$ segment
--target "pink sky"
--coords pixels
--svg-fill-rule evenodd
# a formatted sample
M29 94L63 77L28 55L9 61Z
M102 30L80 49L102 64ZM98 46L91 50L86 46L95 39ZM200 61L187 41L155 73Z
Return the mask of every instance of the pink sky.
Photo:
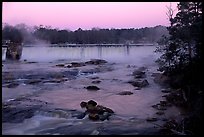
M79 28L86 29L92 29L93 27L106 28L134 28L149 27L153 27L157 25L163 25L168 26L169 22L166 15L167 8L165 7L170 5L170 2L3 2L3 10L2 17L3 23L7 23L13 25L24 23L31 26L38 25L45 25L50 26L54 28L66 29L75 30ZM177 9L176 8L178 2L171 2L173 9Z

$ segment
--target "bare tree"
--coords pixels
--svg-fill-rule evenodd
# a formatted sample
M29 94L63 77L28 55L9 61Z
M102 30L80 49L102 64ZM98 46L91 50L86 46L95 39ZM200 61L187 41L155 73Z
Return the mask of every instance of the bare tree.
M173 16L176 9L173 9L172 6L171 1L169 6L166 6L167 10L166 14L168 18L169 22L170 21L172 27L173 24L172 19L173 21Z

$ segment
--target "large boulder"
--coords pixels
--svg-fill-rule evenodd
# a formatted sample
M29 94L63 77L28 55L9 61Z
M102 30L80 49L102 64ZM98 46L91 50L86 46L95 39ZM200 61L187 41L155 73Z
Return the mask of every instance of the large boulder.
M92 59L89 61L85 62L85 64L94 65L98 65L107 63L107 61L99 59Z
M9 43L7 47L6 55L6 59L17 60L19 60L21 58L22 52L22 48L23 50L22 44L18 43Z
M141 87L139 88L145 87L149 85L149 83L146 79L144 80L132 80L127 82L129 83L135 87Z
M144 78L146 76L145 73L145 69L147 68L143 67L141 67L133 71L132 75L136 78Z
M92 120L102 120L102 121L107 119L107 121L113 112L114 114L114 111L112 109L105 107L101 105L97 105L97 102L93 100L89 100L88 102L82 101L80 104L81 108L86 108L86 109L85 113L88 114L89 119Z

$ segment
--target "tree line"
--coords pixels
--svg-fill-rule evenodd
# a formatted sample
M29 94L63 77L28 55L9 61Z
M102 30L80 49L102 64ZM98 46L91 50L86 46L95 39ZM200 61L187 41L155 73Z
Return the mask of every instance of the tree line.
M178 12L174 18L173 17L174 10L170 7L168 7L167 16L168 14L169 20L171 25L167 28L169 32L169 37L164 36L159 42L159 46L158 46L157 50L163 54L158 61L160 65L159 69L162 73L170 78L170 86L174 89L178 89L176 94L182 94L181 99L183 103L189 111L189 116L185 119L185 130L188 130L195 134L203 135L203 86L203 64L202 31L202 2L180 2L177 7L178 8Z
M2 33L2 39L5 40L17 41L21 41L26 44L29 44L34 43L40 40L42 40L45 42L53 44L65 43L76 44L103 44L116 43L114 44L123 43L155 43L160 39L162 35L168 35L168 32L166 27L161 25L153 27L148 28L148 27L137 29L133 28L125 29L106 29L94 28L90 30L83 30L80 28L74 31L52 28L48 26L39 25L31 28L24 24L19 24L15 26L12 26L8 24L4 24L3 26Z

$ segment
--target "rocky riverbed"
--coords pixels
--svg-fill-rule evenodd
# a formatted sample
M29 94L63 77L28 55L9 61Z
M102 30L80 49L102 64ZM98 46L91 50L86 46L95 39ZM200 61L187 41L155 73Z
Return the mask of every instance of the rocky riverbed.
M168 90L163 90L167 88L165 85L161 86L162 81L167 80L164 78L160 78L155 65L142 65L118 63L97 59L93 59L82 62L80 61L63 61L44 63L23 61L9 62L3 62L2 69L2 132L4 135L17 134L32 134L43 135L50 134L55 135L59 134L66 135L85 135L89 134L93 135L130 134L145 135L156 134L162 134L163 125L172 119L181 120L183 112L165 99L168 94ZM80 101L94 100L99 104L110 108L115 112L109 118L103 121L98 120L94 121L90 119L84 112L85 110L80 107Z

